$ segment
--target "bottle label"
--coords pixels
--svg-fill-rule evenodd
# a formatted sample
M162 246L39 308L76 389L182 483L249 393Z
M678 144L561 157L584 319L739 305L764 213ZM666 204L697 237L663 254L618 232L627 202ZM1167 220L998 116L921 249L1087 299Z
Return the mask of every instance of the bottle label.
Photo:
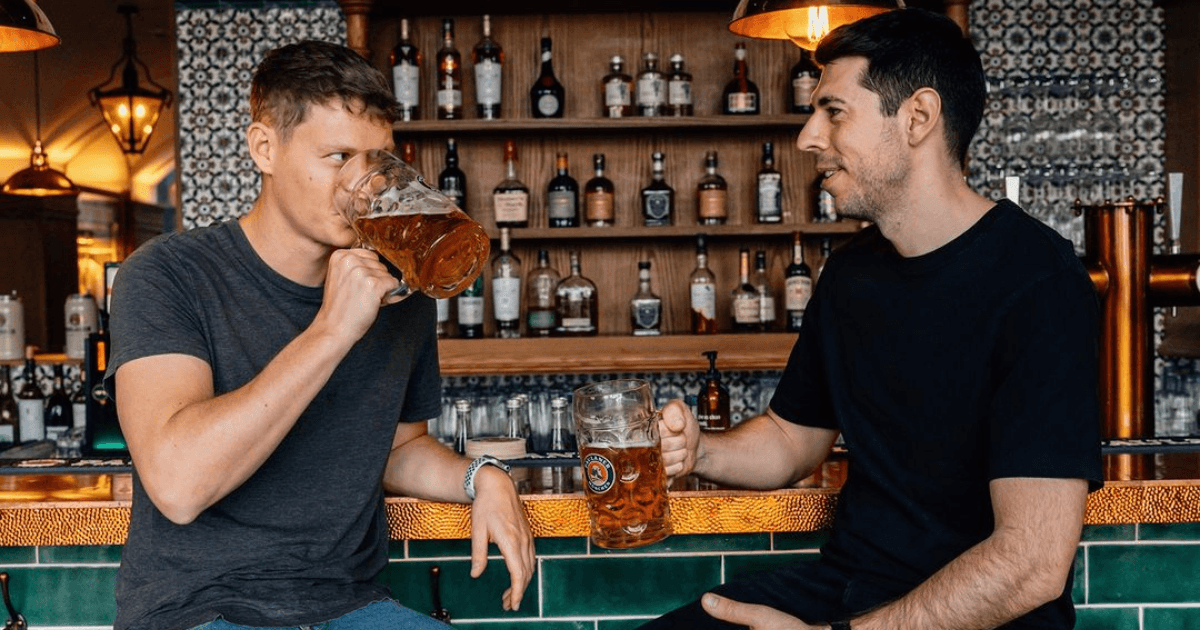
M593 329L590 318L586 317L564 317L562 320L562 328L569 331L589 331Z
M437 104L439 108L457 108L462 106L462 94L461 90L455 89L439 89L437 92Z
M761 319L760 306L760 300L757 298L744 299L746 298L735 298L733 302L733 317L735 322L741 324L755 324L760 323Z
M450 307L448 298L440 298L436 300L437 312L437 322L448 322L450 317Z
M528 202L529 194L524 191L507 191L493 193L494 214L496 222L521 223L528 221Z
M619 79L614 79L605 84L605 108L630 106L632 103L629 85L625 82Z
M536 310L530 309L527 313L527 321L528 327L532 330L549 330L554 327L555 319L555 311L551 310Z
M834 197L827 191L822 189L818 192L817 203L817 220L822 221L835 221L838 219L834 203Z
M711 431L721 431L725 430L724 423L720 415L711 413L697 413L696 418L700 427Z
M775 302L773 297L760 297L760 314L759 318L761 322L766 323L773 322L775 318Z
M444 195L452 199L462 209L460 202L465 195L460 185L463 182L458 178L447 178L441 191Z
M659 328L661 309L661 305L657 303L650 303L648 304L637 304L633 305L633 320L635 332L639 330L656 330Z
M667 190L643 190L643 208L646 225L659 226L668 224L671 211L671 192Z
M558 98L552 94L544 94L538 98L537 103L538 111L544 116L553 116L559 111L560 107Z
M45 429L45 438L51 440L56 441L70 429L70 427L58 426L47 426Z
M794 104L798 107L802 108L811 109L812 105L812 95L818 83L818 79L810 73L806 72L793 79L792 83Z
M608 491L615 483L617 476L614 466L611 461L599 454L592 453L585 457L583 463L583 469L588 488L593 494L602 494Z
M475 65L476 91L476 97L478 104L485 106L491 106L500 104L502 91L502 65L492 60L485 60Z
M594 192L590 191L585 194L585 199L586 217L589 222L598 222L602 221L611 223L614 218L614 194L610 192Z
M691 309L701 314L708 319L715 319L716 304L715 285L708 283L701 284L692 284L690 288L690 297Z
M785 284L785 291L786 309L789 311L805 311L812 294L812 281L811 277L805 276L793 276L786 279Z
M45 438L44 423L44 403L42 399L18 399L19 434L23 442L41 440Z
M665 103L666 90L665 82L661 78L653 76L644 76L639 78L637 83L638 97L638 104L642 107L657 107Z
M547 193L548 203L547 213L549 218L554 219L572 219L577 216L576 201L576 193L572 191L552 191Z
M767 220L778 221L782 216L782 198L781 173L764 173L758 175L758 216L760 221Z
M467 326L482 325L484 318L484 298L480 296L458 296L458 322L460 326Z
M682 80L671 80L668 85L668 103L671 105L692 105L692 87L690 81Z
M727 110L732 113L754 113L758 111L757 100L757 94L738 92L729 94L727 98Z
M492 281L493 297L493 304L495 319L499 321L520 321L520 286L521 282L520 278L494 277Z
M718 189L707 189L699 192L699 206L698 213L701 218L710 219L724 219L728 217L727 208L727 191Z
M419 103L419 69L413 65L405 63L393 67L394 90L396 99L402 107L416 107Z
M73 416L73 427L78 428L86 426L86 403L77 403L72 404Z

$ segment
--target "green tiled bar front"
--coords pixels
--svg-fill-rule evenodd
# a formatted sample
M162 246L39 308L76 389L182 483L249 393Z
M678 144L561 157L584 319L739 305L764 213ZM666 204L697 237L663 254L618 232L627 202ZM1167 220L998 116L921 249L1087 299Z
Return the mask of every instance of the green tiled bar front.
M813 560L826 533L802 533L675 536L636 551L598 550L585 538L543 538L536 541L539 565L519 612L503 612L499 597L509 584L508 572L494 545L490 546L488 567L480 578L470 579L470 543L464 540L394 540L389 551L391 562L381 577L401 603L420 611L433 610L430 567L441 567L442 604L452 613L455 627L477 630L633 630L647 619L691 600L722 580L794 562ZM1087 526L1077 556L1073 594L1078 607L1078 630L1200 630L1200 524L1148 525ZM33 627L97 629L111 626L116 609L111 595L120 558L120 546L83 547L0 547L0 569L9 572L14 603Z

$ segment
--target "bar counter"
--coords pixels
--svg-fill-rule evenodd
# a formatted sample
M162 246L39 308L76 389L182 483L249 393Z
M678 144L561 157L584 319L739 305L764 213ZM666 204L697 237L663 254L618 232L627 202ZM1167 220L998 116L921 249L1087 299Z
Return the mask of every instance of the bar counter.
M125 541L129 522L129 473L42 473L0 474L0 546L120 545ZM1172 453L1155 455L1105 455L1109 480L1103 489L1089 495L1085 521L1089 525L1200 523L1200 453ZM724 489L671 491L670 505L677 534L733 534L819 531L831 525L838 494L836 486L760 491ZM386 498L391 537L396 540L468 539L470 510L466 505L432 502L403 497ZM522 496L535 537L582 537L588 534L585 502L582 493L527 493Z

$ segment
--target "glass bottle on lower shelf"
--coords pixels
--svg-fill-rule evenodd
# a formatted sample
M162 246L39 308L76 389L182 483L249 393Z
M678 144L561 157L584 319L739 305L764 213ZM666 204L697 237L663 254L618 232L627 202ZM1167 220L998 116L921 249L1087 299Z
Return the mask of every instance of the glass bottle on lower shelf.
M793 232L793 249L792 262L785 271L785 298L787 314L786 328L788 332L800 332L805 311L812 294L813 283L812 272L804 259L802 236L801 232Z
M697 237L696 256L696 267L692 272L689 279L690 317L691 324L690 329L693 334L712 334L717 332L716 317L716 280L714 275L707 265L707 252L705 236L702 234Z
M750 271L749 252L748 248L742 248L739 253L739 279L731 293L732 302L731 302L733 329L738 332L756 331L760 329L761 321L761 306L758 291L750 280Z
M660 335L662 318L662 299L652 292L650 273L651 265L650 261L639 261L638 270L639 289L630 302L632 335L639 336Z
M612 181L605 176L605 157L603 153L593 154L594 177L585 184L584 207L585 220L589 226L596 227L610 226L614 224L615 212L615 189Z
M556 289L561 279L560 274L549 264L549 252L543 249L538 252L537 267L531 270L526 285L526 323L529 336L536 337L547 337L553 334L557 327L558 319L556 304Z
M698 222L703 225L720 225L726 223L728 216L728 186L724 178L717 173L718 161L717 151L706 152L705 163L705 169L706 173L697 184L697 200L698 204L697 213Z
M509 228L500 228L500 250L492 264L492 280L493 312L497 336L501 338L520 338L521 261L511 250L511 238Z
M459 335L464 338L475 339L483 337L484 307L484 283L482 273L469 287L457 296L458 324Z
M661 152L654 152L652 156L652 179L641 191L643 224L648 227L670 226L673 222L674 206L674 189L665 182L665 155Z
M771 331L775 324L775 304L774 293L771 289L767 271L766 252L762 250L757 250L755 258L755 271L752 282L759 294L760 314L760 329L764 331Z
M558 322L556 333L563 336L590 336L598 334L598 305L597 290L594 283L582 275L579 252L573 250L570 254L570 275L561 281L556 290L556 303L558 314Z

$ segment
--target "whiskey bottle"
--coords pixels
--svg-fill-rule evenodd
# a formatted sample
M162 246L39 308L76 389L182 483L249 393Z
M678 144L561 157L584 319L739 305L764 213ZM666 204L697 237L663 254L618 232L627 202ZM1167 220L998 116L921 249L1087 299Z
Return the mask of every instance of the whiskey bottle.
M633 82L631 77L624 72L624 59L620 56L613 56L610 61L610 72L602 79L602 112L605 117L614 118L631 117L633 113L632 97L633 91Z
M733 329L738 332L756 331L760 328L761 320L761 307L759 293L750 280L750 265L749 252L748 248L742 248L739 253L739 279L731 292L732 303L731 304Z
M4 449L19 443L20 437L18 429L19 425L20 413L17 401L13 394L13 390L10 379L10 368L6 366L0 366L0 450Z
M667 114L673 116L692 116L694 110L692 96L692 75L684 71L684 60L681 54L676 53L670 58L671 72L667 81Z
M593 155L594 177L586 183L584 196L585 204L585 220L589 226L598 227L613 225L615 211L614 206L615 200L614 185L605 175L605 157L603 153Z
M506 165L506 176L494 189L492 194L494 217L498 227L519 228L528 228L529 188L518 179L516 171L517 153L515 143L511 140L506 140L504 147L504 157Z
M452 18L444 18L442 27L443 37L443 45L437 55L438 68L437 75L437 118L442 120L463 118L462 101L461 55L454 45L454 22Z
M73 387L70 395L73 417L73 427L86 427L87 405L86 368L82 367L77 373L78 378Z
M638 336L661 335L662 305L661 298L652 292L650 275L651 263L647 261L639 261L638 266L638 275L639 289L630 302L632 334Z
M436 311L437 315L436 332L438 338L446 338L451 336L451 319L450 312L451 298L440 298L436 300Z
M785 305L787 312L787 321L786 328L788 332L799 332L801 328L805 311L812 294L813 279L811 270L804 260L804 253L801 232L793 232L793 244L792 261L785 271Z
M760 330L769 331L773 329L775 320L775 304L774 293L771 289L767 271L766 252L758 249L755 256L755 271L752 281L759 295L760 309Z
M665 113L667 94L667 87L665 78L658 68L658 56L654 53L648 52L643 55L643 68L638 78L637 87L637 107L639 116L661 116Z
M665 155L659 151L652 154L652 179L641 191L643 221L645 226L650 227L670 226L673 222L674 206L674 190L665 181Z
M698 222L702 225L717 225L724 224L728 217L728 188L724 179L717 173L718 159L716 151L707 151L705 161L705 167L706 173L699 182L697 186L697 199L698 205L697 212Z
M489 120L500 119L502 110L502 69L504 62L504 52L501 46L491 38L491 24L489 15L482 15L482 37L472 50L472 62L474 67L476 102L476 111L479 118Z
M801 59L792 68L790 72L790 94L789 112L803 114L812 113L814 109L812 102L812 95L820 79L821 70L812 59L809 51L801 49Z
M541 68L540 75L531 88L530 93L530 101L533 118L563 118L565 107L565 91L554 75L552 64L551 39L545 36L541 41Z
M820 173L814 181L813 186L814 212L813 222L836 222L838 218L835 207L835 200L831 193L824 189L823 183L826 178L825 173Z
M532 269L527 280L526 297L526 322L528 334L532 336L547 337L554 333L557 325L556 289L560 281L560 274L549 264L549 252L543 249L538 251L538 263L536 268Z
M484 283L483 274L479 275L471 285L457 296L457 320L459 335L467 339L477 339L483 337L484 308Z
M579 336L596 335L598 331L598 303L596 285L581 274L580 253L573 250L570 254L570 275L561 281L556 289L556 306L558 314L557 334L567 336Z
M400 121L412 121L420 119L420 68L422 60L421 52L410 39L408 19L400 19L400 40L390 53L389 60L392 70L395 97L399 105Z
M556 159L557 175L549 182L547 190L547 213L549 227L578 227L579 223L578 202L578 184L568 173L568 158L566 152L558 152Z
M717 332L716 315L716 280L714 275L707 265L707 252L705 235L701 234L697 237L696 256L696 267L690 275L689 284L691 333L696 334L711 334Z
M45 397L40 387L37 383L36 368L34 358L35 350L34 346L27 346L25 352L25 362L22 378L23 382L21 387L16 394L19 415L18 428L19 439L23 442L39 441L45 438L44 412L45 408Z
M452 138L447 140L447 144L444 168L439 175L438 184L441 192L451 199L459 209L469 213L467 202L467 185L465 173L458 167L459 160L456 140Z
M56 440L71 430L74 424L73 415L73 406L64 386L62 364L55 364L51 392L46 400L44 414L44 422L45 438L52 440Z
M758 114L760 110L759 93L757 86L749 79L746 58L746 52L744 43L738 42L735 47L734 76L725 87L722 100L722 110L724 114L743 115L751 115Z
M492 262L492 283L493 312L498 338L515 338L520 337L521 264L519 259L511 250L511 237L509 228L500 228L500 251Z
M762 145L762 164L757 176L757 186L756 203L757 209L756 218L759 223L780 223L782 219L782 203L783 195L781 174L774 166L774 160L773 143L767 142Z

